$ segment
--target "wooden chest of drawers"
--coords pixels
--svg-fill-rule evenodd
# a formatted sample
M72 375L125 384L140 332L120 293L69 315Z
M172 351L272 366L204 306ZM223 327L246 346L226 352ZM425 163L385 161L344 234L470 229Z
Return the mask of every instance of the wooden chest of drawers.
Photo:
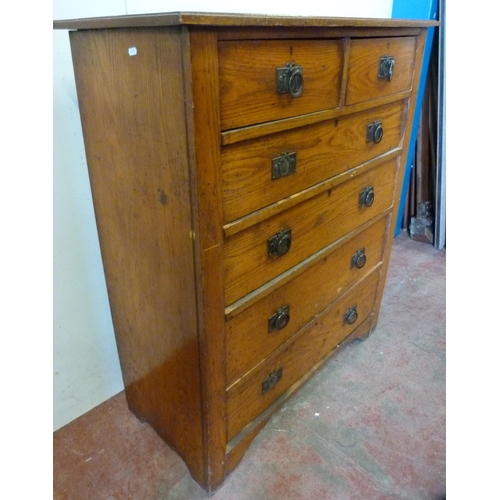
M407 124L411 122L427 26L437 23L411 21L274 17L177 13L54 22L56 28L69 28L89 172L113 321L129 407L140 418L145 420L183 457L197 483L212 492L239 461L254 437L282 402L296 391L344 342L368 335L376 325L390 251L393 227L409 139Z

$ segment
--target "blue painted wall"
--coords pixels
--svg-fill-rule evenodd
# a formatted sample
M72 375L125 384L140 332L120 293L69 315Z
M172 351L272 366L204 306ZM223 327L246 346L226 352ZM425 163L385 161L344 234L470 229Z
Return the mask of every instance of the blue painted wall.
M402 193L395 227L394 236L400 234L404 212L405 202L407 196L412 168L413 156L421 111L423 98L428 70L431 51L435 28L430 28L428 32L424 52L422 69L411 133L407 163L405 167ZM438 11L438 0L393 0L392 18L407 19L415 19L436 20Z

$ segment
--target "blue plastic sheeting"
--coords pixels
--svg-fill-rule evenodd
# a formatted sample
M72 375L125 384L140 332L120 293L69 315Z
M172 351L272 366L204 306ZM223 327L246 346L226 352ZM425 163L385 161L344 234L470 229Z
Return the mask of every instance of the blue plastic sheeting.
M401 231L402 221L404 213L405 203L408 191L411 173L413 158L413 153L415 146L424 93L428 70L431 51L435 28L429 28L424 51L420 81L418 91L413 122L411 128L411 132L407 162L405 169L400 203L394 232L394 236L399 235ZM438 0L393 0L392 18L397 19L407 19L436 20L438 11Z

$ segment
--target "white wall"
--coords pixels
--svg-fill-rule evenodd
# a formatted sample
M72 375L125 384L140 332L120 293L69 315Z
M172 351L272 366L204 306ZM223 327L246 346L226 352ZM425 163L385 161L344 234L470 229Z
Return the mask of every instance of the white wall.
M56 430L121 391L123 386L112 326L101 260L88 177L67 31L54 31L54 49L53 182L53 249L54 255L53 276L53 428ZM233 0L214 0L210 2L198 0L171 1L151 0L53 0L53 19L178 11L259 13L268 14L391 18L392 0L342 0L295 2L276 0L272 3L262 0L256 0L238 8Z

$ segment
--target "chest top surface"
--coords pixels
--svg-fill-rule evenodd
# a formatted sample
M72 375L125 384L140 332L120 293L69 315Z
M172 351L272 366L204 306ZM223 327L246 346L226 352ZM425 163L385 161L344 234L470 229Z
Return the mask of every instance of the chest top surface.
M421 20L353 18L343 17L323 17L237 14L225 13L176 12L161 13L73 19L65 20L54 20L53 25L54 29L96 29L130 27L165 26L195 25L202 26L213 26L284 27L378 27L382 28L401 27L422 27L439 25L439 21Z

